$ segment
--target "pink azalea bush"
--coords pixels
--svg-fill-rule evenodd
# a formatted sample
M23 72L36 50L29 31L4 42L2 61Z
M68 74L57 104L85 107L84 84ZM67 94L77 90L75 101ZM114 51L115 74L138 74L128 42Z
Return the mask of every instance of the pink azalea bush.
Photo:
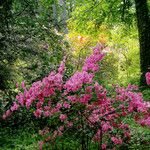
M114 91L110 93L110 92L101 85L94 78L96 74L100 69L99 66L99 62L103 59L104 55L103 50L106 48L100 45L93 49L93 53L86 59L81 71L76 72L66 81L63 80L65 69L65 58L61 63L59 68L57 72L51 72L48 76L44 78L40 81L33 83L31 87L27 89L24 82L22 82L21 86L24 92L19 93L16 97L16 100L10 108L3 115L3 119L5 119L11 115L15 111L19 110L20 107L25 107L29 110L30 108L36 118L46 118L52 120L44 129L39 131L39 133L44 139L38 143L41 150L43 145L47 143L52 144L58 138L69 133L76 135L77 133L77 138L81 140L82 148L85 148L88 140L98 143L101 149L113 149L115 147L124 143L128 143L131 137L130 133L130 129L128 124L124 123L124 117L130 117L134 118L136 123L140 124L143 126L150 126L150 110L149 104L143 101L142 93L137 92L138 86L130 85L126 88L115 85L113 87ZM147 74L147 82L149 85L149 74Z

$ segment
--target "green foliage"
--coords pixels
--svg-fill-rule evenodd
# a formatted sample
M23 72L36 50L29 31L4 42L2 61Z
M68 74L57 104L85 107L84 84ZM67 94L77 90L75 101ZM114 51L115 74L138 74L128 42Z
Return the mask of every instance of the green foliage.
M122 21L128 24L129 26L133 22L135 15L134 3L130 1L126 1L124 5L124 3L123 1L117 0L105 0L101 1L101 0L96 1L88 0L84 0L84 3L81 3L81 1L77 1L76 8L73 12L72 14L72 18L68 20L71 25L71 29L75 29L79 32L90 33L97 30L102 23L107 23L111 26L114 26L114 24L117 24L121 22Z
M133 120L130 118L126 118L124 121L124 122L129 124L132 130L131 131L132 137L131 135L131 140L129 145L129 149L136 149L149 150L150 140L149 142L150 136L150 132L149 128L145 127L142 127L137 124L135 124Z
M77 3L76 8L73 12L71 17L68 22L69 31L70 31L69 35L76 37L78 35L85 37L90 37L90 44L85 49L92 47L96 43L100 43L105 44L110 48L107 52L107 56L103 63L103 64L104 74L98 76L103 83L107 86L107 81L111 81L108 83L115 83L119 82L121 84L126 85L130 83L135 84L139 84L140 70L139 46L138 40L138 36L135 21L135 11L133 3L127 0L125 6L124 3L119 1L86 1L86 4L84 5ZM80 60L84 59L83 53L80 53ZM78 49L81 50L83 45L79 45ZM72 42L77 44L76 40ZM107 75L105 74L107 71Z
M148 88L144 89L141 89L142 95L143 93L144 100L149 101L150 101L150 89Z
M32 128L28 126L28 128L24 129L22 128L21 130L21 128L16 130L16 129L6 127L4 128L0 128L0 150L13 150L11 149L18 150L34 150L38 149L38 136Z
M1 62L0 67L1 71L0 76L1 85L0 83L0 89L4 90L7 88L12 88L13 83L20 81L24 78L29 84L36 80L43 77L43 75L48 74L51 69L55 69L65 54L64 48L65 50L68 46L67 42L63 39L63 35L58 32L54 25L54 19L52 6L54 3L54 1L39 1L39 2L31 0L20 1L18 0L12 0L11 3L7 1L5 2L2 1L0 4L1 21L0 26L0 58ZM61 25L60 28L61 31Z
M109 32L111 32L111 38L109 42L109 45L113 47L114 53L118 59L117 63L118 69L118 82L123 84L126 85L130 83L132 84L136 84L138 85L140 74L140 68L139 49L139 45L137 37L137 31L135 27L129 28L128 31L126 26L117 26ZM125 80L122 80L123 79Z

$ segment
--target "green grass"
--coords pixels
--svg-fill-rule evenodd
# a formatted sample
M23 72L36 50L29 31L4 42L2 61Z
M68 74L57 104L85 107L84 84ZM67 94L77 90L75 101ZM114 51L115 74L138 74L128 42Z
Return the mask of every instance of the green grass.
M12 130L11 128L7 128L3 129L1 127L0 132L0 150L38 150L38 134L34 133L35 132L31 129L23 129L15 130L17 129Z
M136 150L150 150L150 128L146 127L143 127L135 123L133 119L127 118L123 121L128 124L129 124L131 131L132 136L131 138L130 145L129 149Z

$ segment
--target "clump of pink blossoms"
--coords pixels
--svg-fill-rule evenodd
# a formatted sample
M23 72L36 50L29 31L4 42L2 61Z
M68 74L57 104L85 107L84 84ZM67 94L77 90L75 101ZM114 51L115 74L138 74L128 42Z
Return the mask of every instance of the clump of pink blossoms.
M150 84L150 72L148 72L144 75L146 76L146 81L149 86Z

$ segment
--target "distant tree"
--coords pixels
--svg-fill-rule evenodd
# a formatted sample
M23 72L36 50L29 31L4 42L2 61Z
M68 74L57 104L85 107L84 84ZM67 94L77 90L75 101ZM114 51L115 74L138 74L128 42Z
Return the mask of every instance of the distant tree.
M10 67L11 65L14 58L14 53L12 53L8 47L9 47L9 45L8 43L10 42L9 37L11 31L10 28L11 21L12 15L11 11L12 5L12 0L1 0L0 3L0 89L4 89L6 88L8 83L7 81L8 75L10 79L10 73L11 67ZM9 63L10 65L8 65L8 61ZM7 54L9 53L10 55Z
M146 84L145 73L149 71L150 71L150 19L149 15L148 4L147 0L135 0L136 12L137 19L137 23L139 35L140 51L140 61L141 77L140 82L141 86L145 86Z

